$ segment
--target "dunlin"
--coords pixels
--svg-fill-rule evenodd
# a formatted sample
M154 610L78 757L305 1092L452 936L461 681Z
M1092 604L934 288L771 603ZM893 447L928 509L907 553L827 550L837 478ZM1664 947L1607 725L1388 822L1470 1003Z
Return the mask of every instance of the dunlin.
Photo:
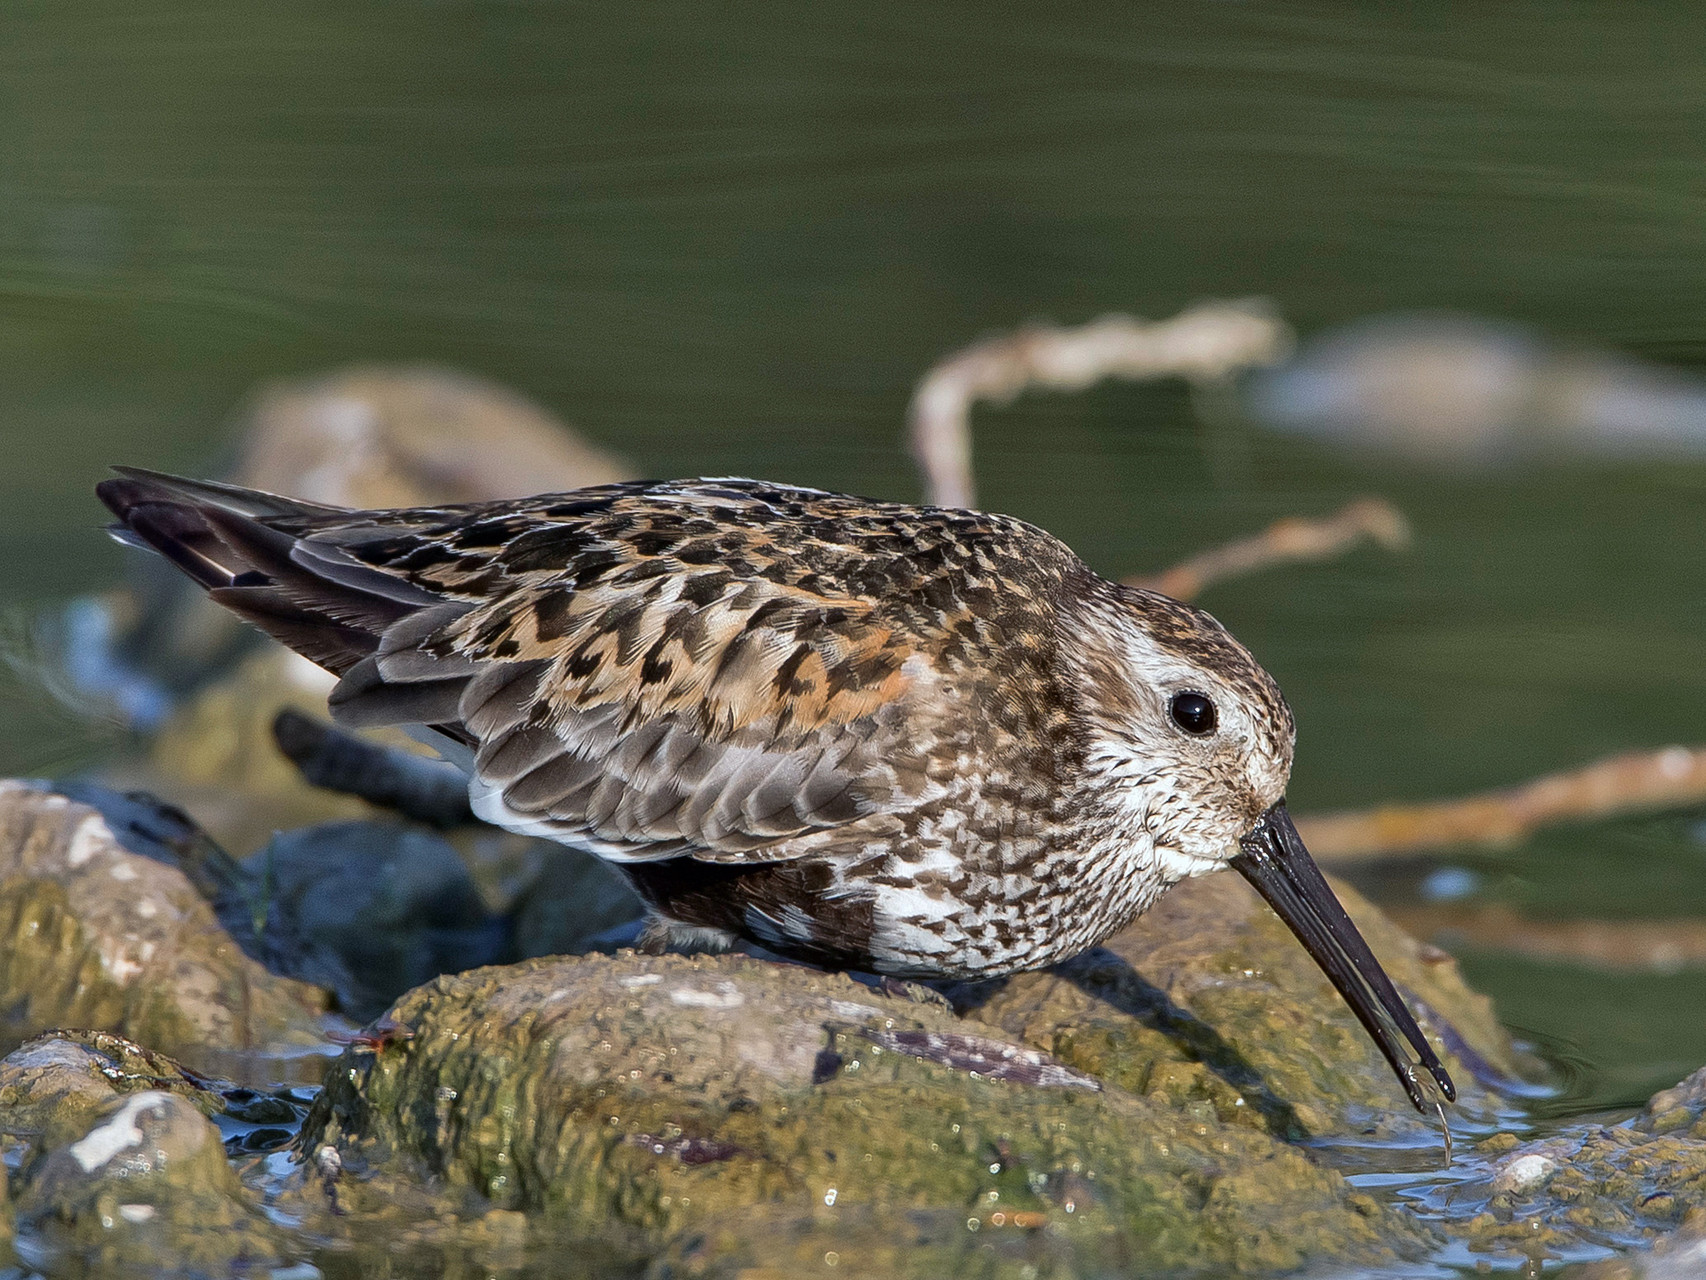
M1174 882L1229 866L1242 873L1285 920L1367 1028L1419 1110L1431 1105L1422 1071L1448 1100L1454 1086L1399 995L1307 854L1282 801L1293 757L1293 716L1273 680L1211 616L1167 597L1102 580L1050 533L1005 515L887 503L743 479L620 484L511 501L385 511L345 510L223 485L125 469L98 487L124 539L159 551L230 609L339 677L330 710L344 725L421 727L468 771L474 812L494 824L589 851L621 867L650 908L649 940L705 945L743 939L808 962L915 978L978 978L1047 966L1091 947L1134 920Z

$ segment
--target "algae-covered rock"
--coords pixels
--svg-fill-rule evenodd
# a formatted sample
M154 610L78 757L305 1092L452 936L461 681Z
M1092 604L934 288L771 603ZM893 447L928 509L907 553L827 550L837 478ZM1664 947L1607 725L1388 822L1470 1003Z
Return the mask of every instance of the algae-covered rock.
M217 1129L191 1102L165 1090L147 1090L110 1098L79 1137L34 1161L22 1174L16 1209L19 1234L29 1240L32 1260L39 1258L59 1269L67 1266L158 1275L230 1274L246 1267L278 1261L284 1252L279 1234L249 1200L228 1161Z
M288 1250L283 1236L261 1213L257 1199L241 1186L211 1117L255 1112L258 1099L251 1092L200 1076L162 1055L115 1035L98 1032L64 1032L36 1038L0 1061L0 1128L22 1147L14 1155L19 1252L49 1273L114 1271L129 1275L223 1275L279 1260Z
M52 1032L25 1042L0 1061L0 1121L7 1133L26 1138L36 1151L50 1151L69 1144L92 1126L94 1118L119 1094L141 1091L169 1092L185 1099L210 1118L224 1109L213 1082L186 1070L170 1058L147 1049L120 1035L95 1031Z
M145 833L126 828L125 836L157 855L144 856L126 847L97 808L16 780L0 782L0 1011L0 1039L11 1045L47 1027L74 1025L115 1031L196 1062L222 1061L233 1055L311 1047L320 1042L324 992L274 975L243 953L167 848L151 845Z
M1266 1135L1135 1098L941 1007L880 994L846 977L737 957L641 957L627 953L485 970L441 979L398 1002L370 1045L353 1048L336 1066L303 1132L303 1152L341 1168L340 1201L358 1217L365 1199L394 1200L399 1182L457 1188L591 1237L708 1266L729 1253L719 1242L756 1205L817 1248L832 1249L842 1222L856 1250L875 1238L869 1224L912 1222L939 1235L942 1274L990 1272L989 1253L966 1249L957 1231L1040 1236L1009 1251L1020 1268L1055 1254L1086 1268L1218 1268L1263 1274L1326 1258L1372 1260L1424 1247L1426 1230L1349 1189L1340 1177ZM788 1251L748 1242L761 1265L780 1265Z
M472 967L509 957L507 923L488 912L465 861L442 836L398 821L352 821L321 824L279 834L262 850L240 862L231 858L183 813L145 793L121 794L89 783L61 784L68 798L95 807L125 847L182 869L237 945L274 975L300 980L328 991L340 1011L360 1020L373 1016L404 991L447 970Z
M1281 921L1238 876L1222 872L1178 884L1133 925L1100 948L1055 968L952 990L955 1006L1023 1041L1133 1093L1235 1126L1261 1128L1280 1137L1411 1143L1438 1136L1437 1122L1417 1116L1373 1043L1321 971ZM1355 891L1336 882L1340 898L1397 984L1411 995L1420 1021L1451 1070L1460 1093L1452 1124L1473 1128L1511 1114L1486 1084L1517 1075L1521 1065L1487 998L1468 990L1451 958L1406 936Z
M802 1276L844 1276L891 1280L938 1280L943 1277L1077 1277L1081 1260L1067 1234L1035 1222L1026 1214L991 1213L971 1216L954 1209L903 1212L864 1206L843 1210L819 1205L809 1211L759 1206L681 1234L653 1259L645 1274L646 1280L790 1280ZM1139 1272L1109 1270L1106 1274L1154 1274L1147 1268Z
M1583 1245L1622 1246L1649 1244L1684 1226L1697 1234L1706 1216L1706 1071L1705 1067L1675 1087L1655 1095L1638 1115L1623 1124L1575 1124L1554 1136L1527 1143L1496 1139L1484 1143L1462 1162L1474 1176L1456 1181L1443 1215L1475 1252L1520 1254L1531 1257L1558 1256ZM1690 1245L1681 1237L1656 1257L1685 1258Z

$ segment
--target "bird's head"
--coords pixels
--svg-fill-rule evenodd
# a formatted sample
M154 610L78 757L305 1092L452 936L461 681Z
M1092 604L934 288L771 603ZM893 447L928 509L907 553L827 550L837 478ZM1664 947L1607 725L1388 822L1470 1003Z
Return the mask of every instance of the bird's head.
M1444 1098L1454 1098L1453 1084L1388 977L1310 857L1287 811L1284 796L1293 758L1295 730L1291 712L1274 681L1243 646L1206 612L1151 591L1106 584L1086 596L1087 610L1074 627L1087 736L1085 775L1094 801L1148 851L1145 872L1163 885L1230 866L1250 882L1291 929L1368 1030L1419 1111L1430 1102L1417 1068L1425 1069Z
M1087 772L1103 802L1149 836L1160 877L1165 883L1218 869L1240 853L1240 841L1284 795L1293 759L1294 723L1290 709L1275 682L1243 646L1207 613L1156 592L1111 585L1099 594L1080 632L1083 706L1089 724Z

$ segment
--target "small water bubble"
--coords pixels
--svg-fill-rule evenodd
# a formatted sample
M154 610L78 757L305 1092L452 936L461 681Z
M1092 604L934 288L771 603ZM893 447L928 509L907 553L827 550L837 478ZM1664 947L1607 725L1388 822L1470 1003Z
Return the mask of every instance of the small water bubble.
M831 1187L824 1193L824 1203L826 1206L833 1207L837 1201L838 1192L837 1188Z

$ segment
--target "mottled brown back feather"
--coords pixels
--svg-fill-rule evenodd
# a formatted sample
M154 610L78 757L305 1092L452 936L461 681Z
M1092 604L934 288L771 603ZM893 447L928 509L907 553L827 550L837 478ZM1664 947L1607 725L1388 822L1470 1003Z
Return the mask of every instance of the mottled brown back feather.
M953 686L958 708L1007 743L1046 754L1062 714L1050 672L1055 592L1083 567L1055 538L1009 517L883 504L742 480L616 485L519 501L387 512L349 512L175 478L132 473L101 488L117 515L241 614L343 677L331 701L336 717L353 725L438 723L471 744L488 805L616 858L648 858L683 845L700 859L790 858L805 850L799 838L923 804L943 788L930 763L933 739L965 727L938 725L940 697L908 699L920 682Z

